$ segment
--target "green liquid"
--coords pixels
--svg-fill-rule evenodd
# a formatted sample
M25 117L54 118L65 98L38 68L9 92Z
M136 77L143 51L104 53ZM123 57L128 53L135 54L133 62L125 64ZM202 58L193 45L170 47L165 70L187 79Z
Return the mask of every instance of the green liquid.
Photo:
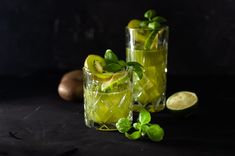
M167 50L163 48L162 49L146 50L135 50L137 49L132 50L128 48L126 50L127 61L136 61L143 65L144 67L144 72L143 77L140 81L139 79L135 73L133 75L133 82L134 86L133 91L134 100L140 105L144 107L151 112L155 112L164 109L165 103L166 78L167 60Z
M84 107L85 111L86 125L94 127L101 130L114 130L116 129L115 125L117 121L121 118L125 117L130 117L131 115L132 100L131 91L130 89L120 92L108 93L104 93L96 92L86 89L85 90L85 94L84 92L85 100L86 98Z
M85 124L89 127L94 127L99 130L109 131L112 130L117 130L115 125L117 121L121 118L127 118L132 119L132 90L130 80L128 76L125 72L120 72L114 74L110 80L100 79L94 79L87 82L88 84L84 86L84 106L85 120ZM107 87L108 89L103 90L102 87L105 83L105 86L110 85L110 87Z

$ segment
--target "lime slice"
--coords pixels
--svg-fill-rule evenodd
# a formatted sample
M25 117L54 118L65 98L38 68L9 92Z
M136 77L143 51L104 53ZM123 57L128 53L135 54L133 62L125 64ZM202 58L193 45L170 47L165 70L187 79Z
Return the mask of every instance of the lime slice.
M137 19L134 19L129 22L127 27L131 29L136 29L138 30L133 30L134 35L133 33L133 35L135 39L135 41L140 42L145 42L146 38L146 34L143 34L143 30L139 29L140 27L140 25L141 21Z
M128 74L125 70L124 72L118 72L113 74L112 78L108 81L104 82L101 86L101 91L105 92L109 90L113 90L113 88L116 84L117 85L124 83L128 78Z
M99 73L95 74L95 76L101 79L108 79L112 77L113 73L109 72L105 72L103 73Z
M101 73L103 72L103 68L105 65L106 64L104 58L101 58L103 57L97 55L91 54L90 56L89 54L85 61L84 66L85 67L92 73Z
M180 91L175 93L168 98L166 102L166 106L168 110L177 115L180 115L187 116L191 115L193 111L196 107L198 103L198 99L197 95L193 92L187 91Z
M146 41L145 42L144 48L148 50L151 49L153 42L154 44L154 39L158 36L156 35L158 32L158 30L153 30L149 35Z
M137 19L132 19L128 24L128 28L139 28L140 26L141 21Z

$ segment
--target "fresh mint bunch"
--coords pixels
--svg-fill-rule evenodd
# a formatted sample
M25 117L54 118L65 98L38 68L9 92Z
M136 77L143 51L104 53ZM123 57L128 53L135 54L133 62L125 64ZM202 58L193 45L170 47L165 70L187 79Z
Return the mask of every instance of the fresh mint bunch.
M131 140L135 140L140 138L143 137L147 136L151 141L158 142L162 140L164 136L164 130L157 124L152 124L150 123L151 119L151 115L150 114L147 110L144 109L140 111L139 114L137 122L133 123L133 126L128 118L123 118L119 119L116 125L117 128L120 133L124 133L127 138ZM133 129L135 130L130 133L129 133L131 129Z
M148 50L152 48L151 47L153 43L155 38L156 38L156 34L164 27L167 25L165 24L167 20L163 17L161 16L157 16L156 11L152 9L148 9L144 14L145 19L140 21L139 26L142 29L148 29L152 30L145 41L144 46L144 48Z
M144 14L144 17L147 19L140 22L140 27L144 28L148 28L154 30L158 30L165 25L166 20L167 21L164 17L160 16L157 16L156 11L152 9L147 10Z
M126 62L123 60L119 60L117 56L112 50L108 49L107 49L105 53L104 57L106 64L104 67L104 70L110 72L116 72L120 71L129 67L132 67L134 72L136 72L136 73L140 79L142 78L143 74L143 66L137 62Z

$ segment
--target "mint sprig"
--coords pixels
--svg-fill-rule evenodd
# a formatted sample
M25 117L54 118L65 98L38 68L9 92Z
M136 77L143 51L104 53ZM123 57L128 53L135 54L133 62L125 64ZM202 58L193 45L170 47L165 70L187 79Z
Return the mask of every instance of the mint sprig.
M119 60L119 58L117 56L112 50L108 49L107 49L104 55L104 57L106 64L104 67L104 70L108 72L117 72L125 69L129 67L132 67L134 72L137 74L140 79L142 78L143 74L143 66L137 62L126 62L123 60Z
M151 49L151 46L153 43L157 33L166 25L164 24L168 21L165 18L161 16L157 16L157 14L155 10L151 9L150 9L148 10L144 13L144 15L145 19L140 22L139 27L145 29L149 29L153 31L149 34L149 35L145 41L144 48L147 50Z
M163 140L164 134L164 130L157 124L152 124L150 123L151 119L151 115L150 114L147 110L144 109L140 111L137 122L133 123L133 125L131 125L131 123L128 118L123 118L119 119L116 125L117 128L120 133L124 133L127 138L131 140L136 140L146 136L152 141L157 142ZM133 131L130 133L131 129Z
M141 22L140 23L140 27L144 28L148 27L147 28L154 30L156 30L160 28L165 25L166 20L167 21L164 17L160 16L157 16L156 11L152 9L147 10L144 14L144 18L145 16L146 20L144 20Z

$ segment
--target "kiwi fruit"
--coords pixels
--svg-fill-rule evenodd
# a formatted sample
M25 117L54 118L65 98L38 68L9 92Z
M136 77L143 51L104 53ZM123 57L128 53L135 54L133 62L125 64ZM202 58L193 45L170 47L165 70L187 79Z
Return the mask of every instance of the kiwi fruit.
M103 68L105 65L106 64L104 58L103 58L100 56L92 54L88 55L88 56L85 61L84 66L85 67L91 72L94 73L103 73Z
M75 70L65 73L62 77L58 87L58 92L61 98L67 101L81 101L83 98L83 74L82 70L78 69L80 70Z

